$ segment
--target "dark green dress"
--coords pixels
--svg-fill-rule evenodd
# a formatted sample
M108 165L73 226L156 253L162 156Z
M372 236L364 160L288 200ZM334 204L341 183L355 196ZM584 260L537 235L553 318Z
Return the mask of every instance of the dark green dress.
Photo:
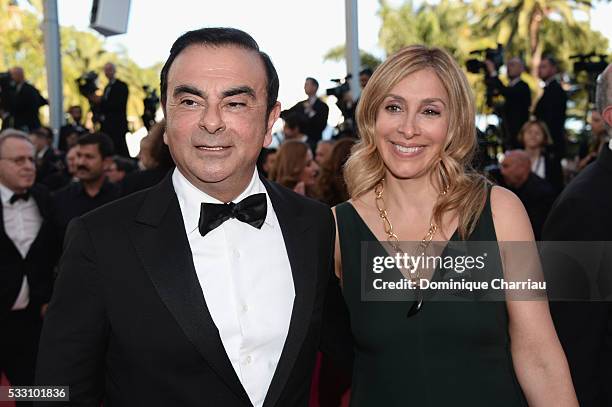
M402 406L522 406L527 405L515 375L511 358L506 305L503 301L493 302L438 302L426 300L420 312L408 318L409 302L361 302L361 242L376 242L376 238L349 202L336 206L343 272L343 294L349 310L355 350L355 358L351 396L351 407ZM497 241L488 198L487 203L469 241ZM456 232L450 240L459 240ZM499 249L496 254L499 261Z

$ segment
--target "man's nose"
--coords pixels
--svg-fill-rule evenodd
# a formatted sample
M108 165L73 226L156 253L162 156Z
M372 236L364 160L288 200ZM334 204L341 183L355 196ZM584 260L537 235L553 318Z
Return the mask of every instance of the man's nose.
M208 105L203 111L200 118L199 125L201 128L205 129L208 133L213 134L223 130L225 126L224 122L219 106L212 106Z

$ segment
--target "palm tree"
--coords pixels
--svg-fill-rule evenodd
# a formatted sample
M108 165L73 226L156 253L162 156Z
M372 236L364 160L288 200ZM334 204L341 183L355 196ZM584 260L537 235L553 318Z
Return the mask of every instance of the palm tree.
M537 77L537 69L542 57L544 46L541 35L544 22L553 18L560 19L563 24L575 32L580 33L585 30L585 26L578 23L574 17L574 12L578 10L588 12L591 7L591 1L586 0L488 0L473 3L475 13L483 17L478 24L484 34L494 34L497 38L497 42L503 44L508 51L518 55L523 51L528 51L527 60L530 66L530 72L533 77Z

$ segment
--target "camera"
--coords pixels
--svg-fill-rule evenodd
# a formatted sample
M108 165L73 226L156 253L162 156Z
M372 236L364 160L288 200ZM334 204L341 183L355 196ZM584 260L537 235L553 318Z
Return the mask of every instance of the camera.
M504 51L502 45L498 44L496 49L490 48L479 50L475 50L470 52L470 54L485 55L484 60L474 58L466 61L466 67L468 72L476 74L482 72L486 74L485 60L489 60L493 62L497 71L504 63Z
M350 86L348 81L351 79L352 75L348 74L344 79L345 80L339 79L331 79L331 81L336 83L339 85L332 88L326 89L326 96L335 96L339 100L343 99L344 95L350 91Z
M83 96L88 97L93 94L98 90L97 81L98 75L95 71L90 71L75 79L78 85L79 91Z
M603 54L597 54L593 52L589 54L579 54L570 56L570 59L578 60L573 63L573 68L575 75L583 71L595 77L605 70L607 66L607 55ZM593 59L598 58L598 61Z
M154 123L155 125L155 118L156 112L159 106L159 102L160 100L157 94L157 90L155 88L151 89L148 85L144 85L142 88L145 93L145 96L143 100L144 110L142 117L145 126L148 131Z

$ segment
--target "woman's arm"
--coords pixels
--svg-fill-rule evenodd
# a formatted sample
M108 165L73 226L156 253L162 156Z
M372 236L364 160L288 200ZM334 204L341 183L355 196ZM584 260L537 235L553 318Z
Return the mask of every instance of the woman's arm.
M530 406L578 406L578 404L566 358L557 336L546 301L538 300L525 301L507 300L512 359L518 380ZM499 242L533 242L534 238L530 223L522 203L511 191L495 186L491 193L491 205L497 238ZM500 245L505 266L515 258L508 251L512 244ZM519 270L514 269L509 272L517 271L521 275L523 271L519 266ZM528 244L518 243L519 246ZM505 267L504 274L508 272Z

